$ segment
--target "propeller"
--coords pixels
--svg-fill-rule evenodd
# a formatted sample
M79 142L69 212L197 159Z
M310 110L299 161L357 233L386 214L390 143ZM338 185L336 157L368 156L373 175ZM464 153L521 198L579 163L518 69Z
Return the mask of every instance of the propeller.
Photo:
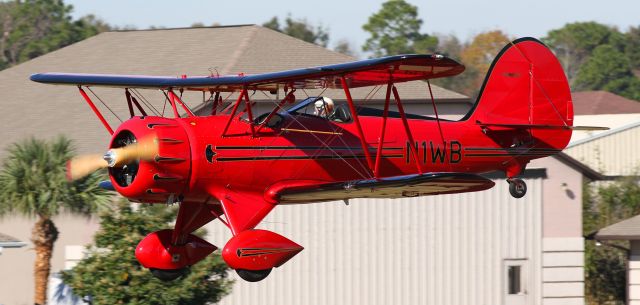
M134 160L139 159L148 161L153 159L158 153L158 142L156 136L147 136L132 144L117 148L113 148L107 151L104 155L96 154L91 154L74 157L67 162L67 179L71 181L82 178L100 169L110 167L120 167Z

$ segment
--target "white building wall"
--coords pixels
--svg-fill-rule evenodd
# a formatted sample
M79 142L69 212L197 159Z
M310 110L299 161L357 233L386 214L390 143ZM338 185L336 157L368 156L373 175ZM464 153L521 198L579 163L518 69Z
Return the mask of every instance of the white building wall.
M594 169L606 175L635 175L639 174L640 168L640 159L638 159L636 152L640 150L640 123L636 122L630 125L616 129L600 134L600 137L590 141L582 140L571 144L564 152Z
M542 304L547 305L580 305L584 304L584 238L575 237L573 238L543 238L543 245L542 264L543 282L542 286L543 300Z
M569 166L558 158L553 158L534 159L529 166L546 168L547 179L544 180L544 188L542 212L543 276L543 283L542 292L543 296L542 305L584 305L584 240L582 236L582 190L584 182L582 174Z
M0 257L0 305L20 305L33 304L34 296L34 280L33 273L35 258L34 248L30 241L31 233L35 220L13 215L15 216L6 216L0 219L0 232L8 234L28 243L25 247L14 249L6 249ZM51 274L56 273L64 269L66 264L66 246L73 245L82 246L92 242L93 236L99 227L98 219L66 214L62 214L52 218L60 233L53 250L53 256L51 262Z
M259 227L277 232L304 246L305 250L281 267L275 269L265 281L247 284L234 274L235 282L232 294L222 300L221 304L425 304L444 305L484 304L488 305L505 304L505 279L503 268L506 259L524 260L526 270L524 304L540 304L542 277L542 239L541 218L542 178L528 180L529 192L523 199L517 200L509 196L507 183L498 179L494 188L485 192L394 200L352 200L348 207L341 202L277 207ZM222 248L230 236L227 229L221 225L209 226L210 241Z

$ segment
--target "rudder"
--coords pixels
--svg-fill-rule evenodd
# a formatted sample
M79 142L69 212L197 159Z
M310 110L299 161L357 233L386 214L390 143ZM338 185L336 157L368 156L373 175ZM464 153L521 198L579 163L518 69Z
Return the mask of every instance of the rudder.
M482 86L478 99L472 110L466 118L472 123L491 124L558 127L559 128L531 128L531 135L551 148L562 149L568 144L572 131L569 127L573 125L573 107L569 85L563 69L558 60L548 47L538 40L533 38L526 37L515 40L504 47L494 60Z

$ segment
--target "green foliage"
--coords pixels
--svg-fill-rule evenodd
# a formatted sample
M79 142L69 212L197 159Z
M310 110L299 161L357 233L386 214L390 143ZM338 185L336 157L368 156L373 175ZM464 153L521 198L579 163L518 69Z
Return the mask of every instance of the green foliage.
M472 97L479 89L473 85L476 79L482 76L478 70L472 65L468 65L461 61L461 54L466 46L461 43L457 37L451 35L445 36L438 37L439 44L438 47L438 52L462 63L465 64L466 69L463 73L455 77L451 77L432 79L431 83L453 91L465 94Z
M305 19L294 19L289 15L285 20L285 26L281 28L278 18L275 16L267 22L263 24L263 26L283 33L310 43L313 43L325 47L327 46L329 39L329 35L327 30L321 26L314 27Z
M575 80L574 89L579 90L606 90L633 99L640 99L640 80L633 75L629 59L621 51L610 45L602 45L595 48L590 56L584 63L578 72Z
M587 242L585 249L585 283L587 302L591 304L605 304L615 302L623 303L625 299L626 288L625 263L627 253L620 248L628 248L628 242L622 241L611 241L604 245L597 246L594 242ZM585 186L583 194L583 228L586 236L602 228L639 214L640 214L640 187L637 181L627 178L609 184L593 188Z
M231 283L227 278L227 268L219 255L212 255L192 267L186 276L171 282L163 282L152 276L150 272L139 264L134 255L136 244L150 232L166 228L175 215L175 211L164 206L149 206L143 205L134 210L128 202L121 202L116 208L101 215L101 228L94 237L94 244L87 249L89 255L71 270L62 272L62 280L79 296L90 296L93 304L203 304L216 303L229 292Z
M17 1L0 2L0 33L4 33L0 38L0 68L5 68L25 61L79 41L96 34L100 31L109 30L108 25L91 15L75 21L71 19L72 6L66 5L60 0L23 0Z
M29 216L37 216L47 218L57 215L63 209L68 211L87 215L105 206L110 202L110 195L108 191L97 187L99 181L106 179L105 174L98 172L70 183L65 177L65 164L72 155L72 145L70 140L64 137L60 137L50 142L32 138L13 144L8 150L8 154L0 171L0 215L8 213L17 213Z
M349 41L344 39L339 41L338 42L334 47L334 51L347 55L357 57L357 53L354 49Z
M613 302L620 304L624 304L626 293L626 266L625 264L626 256L624 252L618 249L603 245L599 246L589 243L585 248L585 288L587 304L617 304Z
M640 69L640 26L638 27L631 27L625 35L624 41L625 41L624 49L625 53L629 59L631 64L632 68L637 70Z
M420 28L423 22L418 16L417 7L410 4L403 0L389 0L383 4L381 9L376 13L369 17L368 21L362 28L371 35L365 43L362 50L373 52L375 56L381 56L414 53L429 53L434 51L438 43L438 41L436 37L420 33Z
M640 80L634 73L633 69L640 69L640 29L632 27L627 33L622 33L615 28L594 22L579 22L568 24L559 29L550 31L544 40L556 54L563 65L571 86L575 90L605 90L631 99L640 100Z
M557 55L563 66L571 85L572 84L580 67L588 58L593 51L599 46L609 44L617 48L621 48L624 41L624 37L617 29L594 22L579 22L568 24L559 29L550 31L547 36L543 40Z

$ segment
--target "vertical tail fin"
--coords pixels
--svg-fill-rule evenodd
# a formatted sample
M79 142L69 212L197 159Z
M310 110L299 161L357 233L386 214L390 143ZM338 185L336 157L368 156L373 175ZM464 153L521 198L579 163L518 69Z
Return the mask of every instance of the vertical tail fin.
M505 46L494 60L482 86L478 99L471 112L467 115L466 119L473 123L507 125L531 126L530 131L534 139L545 143L549 148L563 149L569 143L573 121L573 108L570 90L567 79L561 65L553 53L541 42L533 38L519 38ZM546 126L552 128L535 128L534 126Z

